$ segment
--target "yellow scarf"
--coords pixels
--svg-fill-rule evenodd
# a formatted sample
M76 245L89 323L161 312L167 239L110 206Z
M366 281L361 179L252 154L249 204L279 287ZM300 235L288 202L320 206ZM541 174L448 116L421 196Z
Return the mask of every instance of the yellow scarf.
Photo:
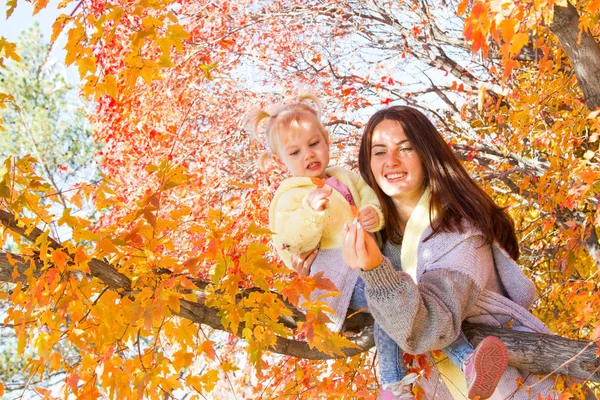
M410 275L416 283L417 279L417 249L424 233L430 225L429 213L430 203L430 191L427 187L407 222L403 238L401 250L401 262L402 270ZM464 373L460 371L459 367L453 364L445 354L441 353L439 357L434 357L438 370L454 399L466 399L467 387Z

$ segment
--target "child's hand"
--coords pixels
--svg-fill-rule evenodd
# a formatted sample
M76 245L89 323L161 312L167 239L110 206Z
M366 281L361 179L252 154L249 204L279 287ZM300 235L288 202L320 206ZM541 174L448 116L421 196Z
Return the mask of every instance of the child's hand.
M379 225L379 216L373 207L367 206L360 212L359 216L359 220L364 228L369 231L375 228Z
M322 211L326 208L329 201L328 198L332 193L332 188L328 186L323 186L325 187L314 189L307 197L307 203L313 210L318 211Z

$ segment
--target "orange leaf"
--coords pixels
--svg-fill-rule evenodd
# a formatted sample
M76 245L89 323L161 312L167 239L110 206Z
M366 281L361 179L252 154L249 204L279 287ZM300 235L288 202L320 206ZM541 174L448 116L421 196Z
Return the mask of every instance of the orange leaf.
M457 7L457 15L460 16L464 14L466 10L468 4L468 0L464 0L460 2Z
M332 281L327 278L324 277L324 272L322 271L314 275L313 278L316 284L316 288L321 290L332 291L338 291L337 287L334 285Z
M511 42L510 54L515 55L519 53L525 44L526 45L529 41L529 36L525 33L517 33L512 37Z
M205 341L200 344L199 350L203 353L210 359L214 361L215 359L215 352L213 346L216 343L213 341L207 340L209 341Z
M317 186L317 188L321 188L325 186L327 180L315 177L311 177L311 182Z
M67 259L67 255L61 250L55 250L52 254L52 260L56 267L61 271L63 271L66 264Z

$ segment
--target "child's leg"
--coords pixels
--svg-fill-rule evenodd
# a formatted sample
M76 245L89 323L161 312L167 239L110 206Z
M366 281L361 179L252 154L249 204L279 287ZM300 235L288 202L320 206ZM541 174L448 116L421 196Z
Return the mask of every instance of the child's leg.
M403 353L399 347L381 328L376 322L374 325L374 337L379 359L379 366L382 386L401 381L406 372L403 365L402 355ZM365 282L359 277L355 286L350 303L350 307L355 310L366 308L368 311L368 306L365 291Z
M400 381L406 376L406 370L403 363L403 352L395 341L389 337L376 322L374 325L374 337L379 359L379 366L381 381L381 383L384 388L389 385Z
M350 302L349 307L356 311L363 309L368 309L368 305L365 292L365 284L363 280L359 277L355 285L351 298Z
M383 388L378 398L384 399L386 395L390 398L402 400L415 399L411 392L412 385L412 381L402 381L406 374L406 371L403 364L403 352L400 348L381 328L376 322L374 325L374 337L379 359L379 368L381 383ZM350 303L350 307L354 310L366 309L368 312L368 305L365 292L365 282L359 277L353 292Z
M468 342L461 330L459 337L452 343L442 350L448 357L452 363L456 365L464 372L464 362L466 358L469 354L473 353L474 349L472 345Z

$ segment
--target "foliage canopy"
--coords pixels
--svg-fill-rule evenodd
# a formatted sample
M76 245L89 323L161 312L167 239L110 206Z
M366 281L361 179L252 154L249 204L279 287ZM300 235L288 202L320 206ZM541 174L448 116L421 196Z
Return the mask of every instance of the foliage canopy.
M82 95L96 101L93 138L101 145L103 181L78 185L62 195L35 171L46 158L7 159L0 186L1 236L16 241L20 254L4 254L0 261L4 280L14 282L2 296L10 301L7 320L15 327L21 352L28 346L36 351L26 367L33 376L63 369L67 374L60 396L130 398L206 397L235 392L238 398L321 397L373 397L376 387L372 352L358 351L350 358L338 358L342 348L356 348L347 338L329 333L323 326L325 304L315 301L301 318L286 306L327 281L296 277L273 258L266 226L266 207L282 171L259 172L253 162L264 144L243 132L241 117L251 106L268 104L308 87L323 100L337 162L354 168L360 128L372 110L391 104L409 104L427 112L476 178L499 203L510 208L521 237L523 267L539 287L540 298L535 313L558 334L572 339L595 340L600 316L598 289L599 164L598 69L592 58L598 51L600 1L588 0L573 4L543 0L445 1L327 1L293 0L280 2L220 1L172 2L82 0L72 15L61 15L54 25L53 41L62 32L67 35L66 64L76 66L83 81ZM87 200L103 215L94 223L68 209L55 213L61 197L78 208ZM269 347L289 355L298 343L308 342L304 355L315 349L332 356L330 361L271 355ZM0 37L0 67L25 57ZM72 240L62 242L48 233L58 225L72 230ZM0 95L0 107L19 102L12 87ZM197 315L207 325L233 333L230 337L192 322ZM59 343L78 353L76 360L63 357ZM584 46L592 61L570 51ZM8 0L9 16L18 2ZM50 398L51 392L39 387L39 393ZM35 1L37 13L47 2ZM16 129L5 121L3 129Z

